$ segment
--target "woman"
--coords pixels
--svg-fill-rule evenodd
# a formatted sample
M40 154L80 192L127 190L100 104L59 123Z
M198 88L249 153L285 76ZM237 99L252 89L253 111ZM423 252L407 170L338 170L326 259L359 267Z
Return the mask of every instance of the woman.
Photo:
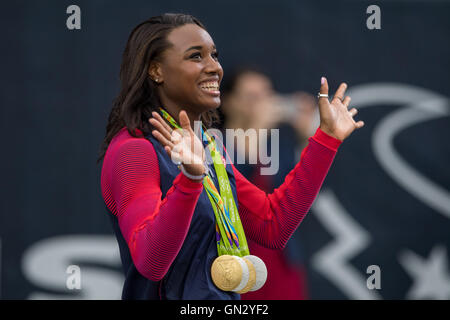
M220 104L220 85L223 75L214 43L204 26L190 15L167 14L147 20L137 26L130 35L123 57L120 75L122 86L110 115L100 159L104 158L101 177L102 194L111 218L119 245L125 277L122 299L240 299L238 292L219 289L211 277L211 267L221 249L218 244L227 244L217 213L218 209L211 200L211 189L226 180L228 195L219 194L226 199L228 210L238 207L242 230L236 225L230 245L238 251L245 247L245 236L268 248L282 248L312 205L340 144L356 129L363 126L363 121L353 121L356 109L348 111L349 97L344 97L346 85L342 83L330 104L325 96L320 98L320 126L303 152L300 161L286 178L285 183L268 196L249 182L229 162L220 166L204 165L205 153L202 142L193 132L193 122L200 119L209 127L216 118L216 110ZM322 78L320 91L324 96L329 92L326 79ZM219 154L210 148L206 151L215 157ZM178 124L183 131L174 130ZM210 146L215 143L209 139Z

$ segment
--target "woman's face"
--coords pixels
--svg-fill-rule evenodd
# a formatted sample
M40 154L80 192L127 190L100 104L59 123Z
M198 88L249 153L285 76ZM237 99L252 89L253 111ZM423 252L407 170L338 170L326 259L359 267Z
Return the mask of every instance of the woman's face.
M220 93L219 88L223 75L223 70L218 60L218 54L213 41L207 31L194 24L188 24L177 28L168 34L168 41L173 45L164 52L160 66L160 73L162 77L162 82L159 93L163 104L171 103L180 108L189 108L191 111L200 113L209 110L217 108L220 104Z

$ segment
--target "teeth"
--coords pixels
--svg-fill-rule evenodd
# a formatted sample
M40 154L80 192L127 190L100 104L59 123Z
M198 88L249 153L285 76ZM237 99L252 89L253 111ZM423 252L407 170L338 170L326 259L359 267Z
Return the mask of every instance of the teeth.
M216 81L212 81L214 82L205 82L201 84L201 88L203 89L210 90L218 90L219 86L218 87L218 82Z

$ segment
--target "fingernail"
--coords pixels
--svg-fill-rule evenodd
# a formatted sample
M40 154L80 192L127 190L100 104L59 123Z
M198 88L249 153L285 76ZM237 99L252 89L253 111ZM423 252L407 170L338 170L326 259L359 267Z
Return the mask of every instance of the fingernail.
M325 81L325 77L321 77L321 84L323 85Z

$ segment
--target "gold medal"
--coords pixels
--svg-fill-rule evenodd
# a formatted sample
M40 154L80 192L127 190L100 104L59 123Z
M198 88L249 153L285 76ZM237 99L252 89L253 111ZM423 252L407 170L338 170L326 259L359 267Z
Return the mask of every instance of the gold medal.
M237 292L237 293L242 294L247 292L251 290L254 286L256 282L256 271L254 266L251 261L247 259L244 257L243 259L247 265L249 272L249 278L246 285L245 286L242 290L238 291Z
M243 273L243 269L241 265L237 259L230 255L221 255L215 259L211 267L211 276L214 283L219 289L226 291L230 291L237 287L240 283L242 279Z

